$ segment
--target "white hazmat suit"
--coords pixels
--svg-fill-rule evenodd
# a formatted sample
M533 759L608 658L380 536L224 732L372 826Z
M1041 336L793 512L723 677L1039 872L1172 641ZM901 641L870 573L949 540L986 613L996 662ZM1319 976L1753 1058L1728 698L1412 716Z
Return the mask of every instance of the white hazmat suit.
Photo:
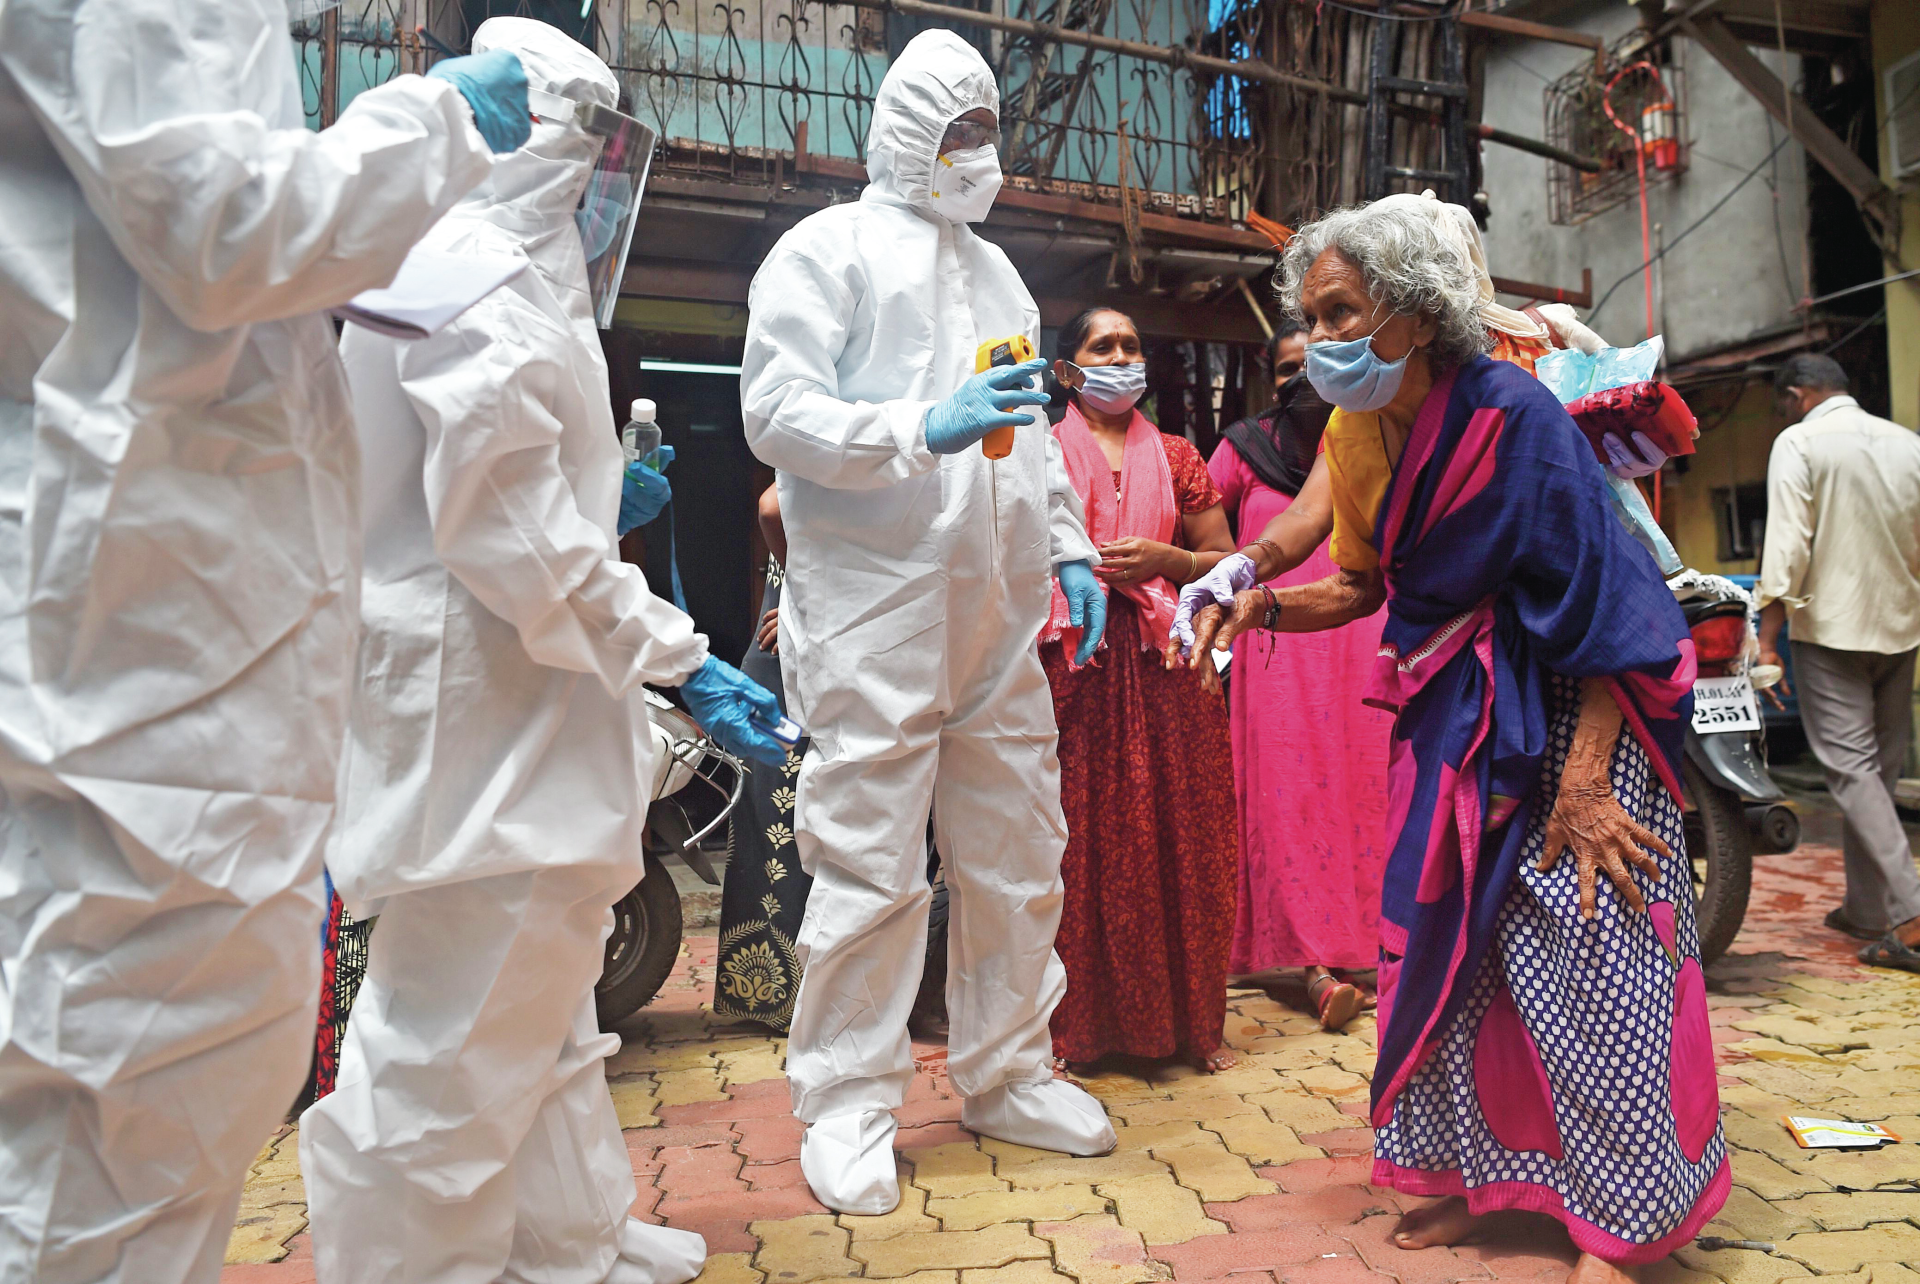
M312 1056L322 914L321 849L332 815L356 620L358 464L331 323L320 311L392 279L410 245L488 171L488 150L455 86L410 75L363 94L322 134L305 129L283 0L0 0L0 808L0 1281L168 1283L216 1278L248 1165L296 1095Z
M921 971L929 897L922 843L930 804L951 901L949 1069L969 1126L1006 1139L1084 1154L1111 1149L1114 1135L1097 1103L1052 1073L1048 1020L1066 985L1052 946L1061 909L1064 836L1052 701L1035 642L1049 609L1051 567L1073 560L1098 561L1053 437L1040 422L1019 428L1011 456L992 463L977 446L937 456L925 444L926 413L972 376L977 345L1018 334L1038 340L1038 309L1001 249L933 212L929 180L946 126L968 111L999 106L993 74L975 50L948 30L918 35L889 70L875 101L863 198L809 216L780 240L753 279L742 379L743 422L753 452L775 468L790 549L780 626L789 708L813 738L799 777L796 828L802 862L814 878L799 945L806 966L790 1034L787 1066L797 1116L808 1124L802 1166L821 1201L847 1212L884 1213L895 1201L891 1109L902 1103L913 1069L906 1023Z
M367 455L365 625L331 870L355 913L380 912L333 1092L305 1113L299 1141L322 1284L677 1284L699 1273L706 1253L699 1236L627 1221L636 1183L605 1081L603 1061L620 1040L597 1030L593 999L613 903L639 880L653 750L640 684L680 682L707 659L707 643L684 613L651 594L640 568L620 562L614 530L624 470L574 213L599 145L570 124L544 123L422 242L440 252L524 256L531 267L432 337L408 343L350 328L341 345ZM525 18L493 18L476 31L472 48L517 52L532 89L612 108L617 81L598 57L554 28Z

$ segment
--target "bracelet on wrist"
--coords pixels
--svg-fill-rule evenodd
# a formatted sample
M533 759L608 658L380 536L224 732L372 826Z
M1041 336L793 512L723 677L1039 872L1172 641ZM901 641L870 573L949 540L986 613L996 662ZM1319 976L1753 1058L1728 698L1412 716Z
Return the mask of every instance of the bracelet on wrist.
M1265 631L1272 631L1276 628L1280 615L1281 609L1271 588L1263 582L1259 587L1266 600L1266 607L1262 627Z

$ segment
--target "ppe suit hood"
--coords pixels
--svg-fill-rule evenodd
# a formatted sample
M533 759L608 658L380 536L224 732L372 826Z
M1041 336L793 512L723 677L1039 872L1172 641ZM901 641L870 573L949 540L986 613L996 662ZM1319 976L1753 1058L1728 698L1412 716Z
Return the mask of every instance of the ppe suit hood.
M932 168L946 127L962 114L983 107L998 113L1000 100L993 72L976 49L949 30L926 30L911 40L889 69L876 96L873 119L867 141L867 167L870 183L862 198L907 206L923 213L933 213L930 192Z
M457 207L453 217L479 218L511 231L542 273L568 293L587 293L584 256L573 218L601 143L569 122L542 121L534 125L528 142L521 149L494 159L490 176ZM483 23L473 35L473 53L503 48L517 55L525 68L529 89L565 97L579 103L615 108L619 94L617 78L599 57L554 27L532 19L499 16Z

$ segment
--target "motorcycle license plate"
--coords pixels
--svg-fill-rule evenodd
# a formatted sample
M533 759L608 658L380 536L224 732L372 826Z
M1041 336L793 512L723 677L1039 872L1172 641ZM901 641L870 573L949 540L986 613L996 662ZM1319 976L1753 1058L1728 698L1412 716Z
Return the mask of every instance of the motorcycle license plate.
M1696 679L1694 686L1693 730L1700 733L1740 731L1758 731L1762 725L1750 680L1744 675Z

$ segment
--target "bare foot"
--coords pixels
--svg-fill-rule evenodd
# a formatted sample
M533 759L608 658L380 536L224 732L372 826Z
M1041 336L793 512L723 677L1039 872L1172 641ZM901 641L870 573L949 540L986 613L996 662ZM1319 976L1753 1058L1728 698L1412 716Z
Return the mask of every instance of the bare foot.
M1630 1267L1606 1262L1590 1254L1582 1253L1568 1278L1568 1284L1637 1284L1637 1275Z
M1237 1058L1231 1051L1222 1049L1197 1060L1197 1067L1204 1073L1212 1074L1231 1069L1237 1065Z
M1469 1242L1479 1228L1482 1218L1471 1213L1464 1197L1448 1196L1405 1214L1396 1224L1391 1236L1396 1247L1409 1250L1437 1246L1451 1246ZM1603 1284L1600 1277L1582 1284Z

